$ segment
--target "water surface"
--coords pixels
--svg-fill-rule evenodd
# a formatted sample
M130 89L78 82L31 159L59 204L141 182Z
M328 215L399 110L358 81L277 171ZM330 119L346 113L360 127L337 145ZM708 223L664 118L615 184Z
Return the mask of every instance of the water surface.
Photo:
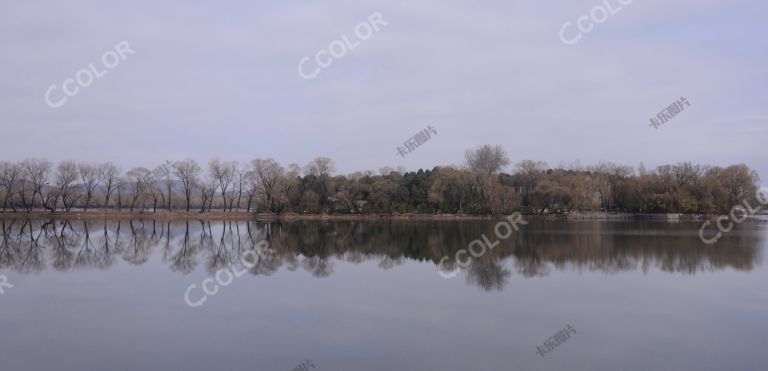
M714 246L699 241L698 224L642 222L532 222L471 263L451 280L438 275L437 263L484 234L494 240L494 221L400 221L268 223L236 221L66 221L1 219L0 272L13 286L0 295L0 370L291 370L309 359L321 370L763 370L768 359L762 343L768 333L768 273L762 261L768 230L765 224L747 224L726 235ZM552 335L571 324L577 333L543 356L536 351ZM218 289L212 296L202 290L204 280L217 277L228 285L208 281L208 289Z

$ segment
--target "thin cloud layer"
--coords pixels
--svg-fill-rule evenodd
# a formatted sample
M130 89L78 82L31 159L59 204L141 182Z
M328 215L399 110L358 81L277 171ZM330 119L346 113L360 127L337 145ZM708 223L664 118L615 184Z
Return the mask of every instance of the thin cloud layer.
M768 36L764 19L768 6L759 1L635 1L599 24L575 45L562 44L558 34L564 22L574 22L601 2L583 0L554 3L509 2L407 1L254 2L238 1L203 3L138 1L118 5L91 1L9 3L0 16L0 40L6 51L0 61L0 159L19 160L28 157L83 160L112 160L125 167L152 166L165 160L191 157L203 161L214 157L244 161L257 157L273 157L284 163L303 163L320 154L335 159L341 173L386 166L403 166L409 169L462 162L464 150L485 143L505 146L513 160L536 159L555 165L561 163L610 161L635 166L642 162L648 167L685 161L716 165L746 163L768 180L765 139L768 130L766 56ZM47 106L43 96L50 85L59 84L93 62L122 39L138 52L56 109ZM388 25L326 68L313 80L302 79L296 70L300 60L327 48L374 12L381 12ZM439 133L410 156L399 157L395 148L429 124ZM659 129L648 127L649 119L683 95L692 105Z

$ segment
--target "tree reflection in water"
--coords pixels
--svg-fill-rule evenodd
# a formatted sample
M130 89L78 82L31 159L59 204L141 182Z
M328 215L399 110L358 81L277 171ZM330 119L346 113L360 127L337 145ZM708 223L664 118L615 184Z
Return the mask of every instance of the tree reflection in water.
M378 268L390 270L410 260L438 263L443 256L450 256L483 234L492 235L493 222L481 221L309 221L289 222L231 221L79 220L0 220L0 269L11 269L21 273L36 273L49 267L61 271L92 268L108 269L121 261L139 266L150 260L156 251L172 271L188 274L202 264L210 275L243 258L249 250L255 252L254 267L248 272L254 275L269 275L285 267L288 271L305 270L317 278L333 275L335 262L357 264L371 260L378 261ZM716 245L702 245L697 236L697 225L680 223L534 222L481 257L472 259L465 271L467 283L485 290L502 290L514 273L527 278L547 276L552 270L592 271L613 274L640 269L646 273L651 267L667 272L691 274L728 268L750 272L759 262L764 230L748 227L723 239ZM262 239L268 242L268 248L262 250L256 246Z

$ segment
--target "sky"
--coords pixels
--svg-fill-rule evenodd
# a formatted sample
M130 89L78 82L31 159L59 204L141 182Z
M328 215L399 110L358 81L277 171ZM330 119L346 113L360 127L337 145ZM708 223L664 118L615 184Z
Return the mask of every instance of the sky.
M764 184L768 184L766 135L768 131L768 3L761 1L677 0L635 0L624 6L617 0L517 1L394 0L384 1L123 1L4 1L0 17L0 160L16 161L31 157L81 161L113 161L125 170L138 165L151 168L167 160L192 158L204 163L213 158L243 162L270 156L283 164L304 163L319 155L334 159L339 174L399 165L409 170L462 163L465 151L483 144L502 145L514 163L528 158L552 165L593 164L603 161L648 168L687 161L720 166L743 163L758 171ZM579 33L575 22L603 3L620 10L597 23L574 44L561 42L560 31L566 21L568 38ZM63 83L91 64L104 75L81 87L59 107L49 107L45 93L53 86L52 101L63 99ZM319 70L315 56L345 35L355 46ZM683 97L691 104L657 129L649 126L650 119ZM403 157L396 148L430 125L438 133ZM133 52L111 68L105 68L102 57L124 40ZM360 23L369 23L371 14L380 14L378 30L364 40L355 31ZM312 80L299 75L299 64L306 56L305 73L319 71Z

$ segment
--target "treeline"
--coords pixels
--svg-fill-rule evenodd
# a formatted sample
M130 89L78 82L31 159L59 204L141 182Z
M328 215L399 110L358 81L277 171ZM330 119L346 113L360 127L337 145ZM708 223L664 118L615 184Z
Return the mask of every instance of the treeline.
M641 165L639 169L608 163L584 167L577 165L551 168L544 163L526 160L517 163L511 173L501 172L510 162L502 147L483 146L467 152L464 166L442 166L411 172L384 167L378 171L355 172L346 176L334 175L334 161L325 157L318 157L302 167L294 163L285 167L272 159L256 159L246 164L213 160L204 166L191 159L164 164L152 170L140 166L124 172L112 163L79 163L64 161L56 165L44 159L29 159L16 163L0 162L0 199L3 211L31 211L37 209L68 212L74 209L105 209L155 211L161 210L240 211L264 213L361 214L377 213L468 214L480 215L508 214L516 211L531 214L578 212L611 212L724 214L745 199L754 199L758 189L758 175L744 164L722 168L685 163L661 166L649 171Z

